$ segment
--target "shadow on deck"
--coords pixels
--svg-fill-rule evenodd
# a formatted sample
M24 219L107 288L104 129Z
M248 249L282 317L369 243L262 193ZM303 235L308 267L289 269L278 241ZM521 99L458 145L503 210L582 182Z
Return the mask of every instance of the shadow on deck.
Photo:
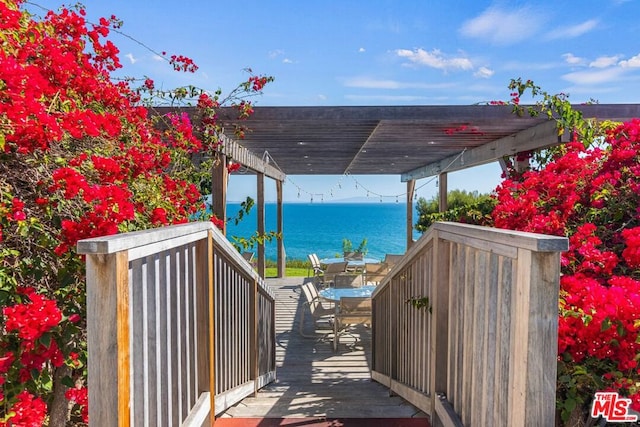
M277 347L276 354L277 380L263 388L256 396L247 398L225 412L219 417L268 418L296 418L315 417L336 419L349 418L427 418L425 414L398 396L391 396L387 388L371 379L371 330L363 326L356 328L353 334L342 336L337 353L332 350L332 331L317 330L316 338L304 338L298 333L300 312L304 307L300 294L300 286L305 278L267 279L268 285L274 290L276 297L276 333ZM310 316L305 316L305 331L314 330Z

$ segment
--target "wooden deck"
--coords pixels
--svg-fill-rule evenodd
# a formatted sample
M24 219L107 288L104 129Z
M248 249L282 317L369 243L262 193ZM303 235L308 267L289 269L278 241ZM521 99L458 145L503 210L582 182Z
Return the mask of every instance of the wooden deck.
M365 327L358 327L353 334L341 337L340 345L337 352L332 351L331 331L319 331L316 338L304 338L299 333L299 316L303 306L300 296L300 286L305 278L268 279L268 284L276 294L276 354L277 380L263 388L256 396L245 399L218 417L233 417L301 418L308 417L347 418L398 418L427 417L425 414L398 396L391 396L388 389L371 379L371 330ZM305 331L310 332L313 328L310 316L306 316Z

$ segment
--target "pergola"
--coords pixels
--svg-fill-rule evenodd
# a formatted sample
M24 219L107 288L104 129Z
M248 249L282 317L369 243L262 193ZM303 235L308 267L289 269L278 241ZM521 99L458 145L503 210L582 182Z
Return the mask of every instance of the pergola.
M568 133L558 133L556 121L543 116L534 117L514 114L510 105L472 105L464 106L257 107L249 118L241 121L223 118L234 117L235 111L222 109L220 115L226 130L238 125L247 128L244 139L236 141L230 137L233 132L227 132L222 151L224 161L229 159L242 164L257 175L258 232L264 233L264 176L276 180L278 212L277 225L279 233L283 231L282 208L282 184L287 175L399 175L402 182L407 182L407 246L412 243L412 203L416 180L439 174L441 209L446 206L446 173L489 163L523 152L544 148L568 141ZM593 104L572 106L586 117L601 120L625 121L640 116L640 104ZM214 212L221 218L226 218L226 163L222 162L214 171L212 195ZM278 276L284 275L284 250L281 238L278 243ZM258 247L258 272L264 277L264 246Z

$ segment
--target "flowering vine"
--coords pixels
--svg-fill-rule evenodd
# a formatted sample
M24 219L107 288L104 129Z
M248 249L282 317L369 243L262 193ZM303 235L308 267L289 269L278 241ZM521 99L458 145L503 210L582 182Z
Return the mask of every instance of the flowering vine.
M191 87L158 92L151 78L145 78L140 88L131 89L131 82L111 80L110 73L120 67L117 47L106 37L122 23L114 16L89 23L81 6L48 13L39 19L24 11L24 0L0 0L0 189L0 426L25 426L81 424L87 422L85 290L83 261L74 251L79 239L184 222L206 214L199 184L210 168L193 160L204 153L213 163L221 143L217 109L226 103L237 107L239 116L246 117L253 111L248 97L260 92L273 78L253 75L224 99L220 90L212 94ZM197 104L200 120L195 126L189 117L180 114L158 115L150 107L160 98ZM198 66L189 58L174 54L167 60L176 71L195 72Z
M558 122L572 133L572 142L539 156L540 163L521 174L511 174L496 190L497 204L492 215L495 226L505 228L569 237L569 250L561 255L562 271L559 300L558 382L557 399L560 419L565 422L583 417L596 391L617 391L629 397L635 410L640 410L640 260L640 143L640 118L614 126L609 122L600 126L594 121L585 121L571 108L564 94L559 101L546 94L548 115L562 117ZM513 95L522 95L521 89L537 87L530 81L525 84L518 80L514 84L520 89Z

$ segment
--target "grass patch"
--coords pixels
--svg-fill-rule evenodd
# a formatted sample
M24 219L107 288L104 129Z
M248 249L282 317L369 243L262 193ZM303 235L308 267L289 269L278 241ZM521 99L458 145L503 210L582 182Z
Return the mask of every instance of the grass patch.
M286 277L307 277L307 268L291 268L287 267L285 270ZM268 278L273 278L277 277L277 267L269 267L265 269L265 276Z
M311 263L307 260L300 260L292 259L286 261L286 266L285 271L286 277L308 277L308 274L312 274ZM266 260L265 273L266 278L272 278L277 277L277 268L276 261Z

